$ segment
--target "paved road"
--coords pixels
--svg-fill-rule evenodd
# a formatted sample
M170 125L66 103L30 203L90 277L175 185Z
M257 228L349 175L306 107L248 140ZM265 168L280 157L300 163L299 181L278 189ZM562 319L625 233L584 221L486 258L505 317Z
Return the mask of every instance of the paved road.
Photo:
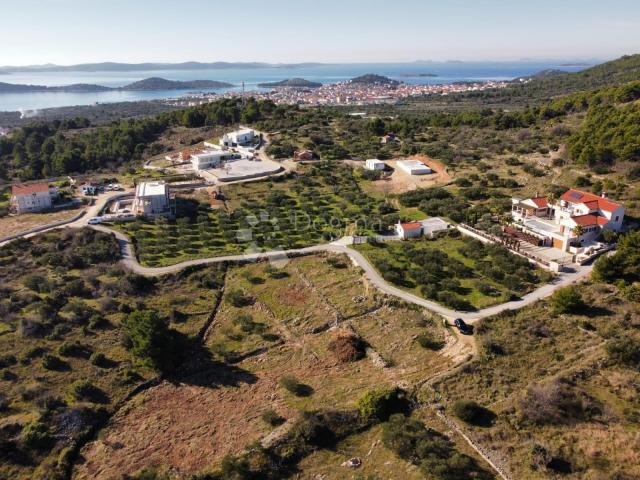
M439 314L450 320L461 318L471 323L483 318L508 310L520 309L550 295L557 289L580 281L591 273L592 266L576 266L574 271L561 273L555 281L541 287L517 300L490 307L474 312L461 312L453 310L388 284L363 255L347 246L350 242L345 238L330 244L319 245L298 249L276 251L215 257L192 260L164 267L151 268L140 265L134 254L131 239L122 233L100 225L93 225L94 229L115 235L121 247L123 266L136 273L147 276L158 276L177 272L189 266L212 264L226 262L249 262L261 259L282 260L288 256L303 255L321 252L334 252L348 255L354 263L362 269L373 285L383 292L420 306ZM131 191L111 192L99 196L95 205L88 208L86 214L81 218L63 226L57 225L41 231L23 236L27 238L55 228L80 228L86 226L89 218L97 215L108 202L115 198L129 194Z
M81 228L87 225L89 219L98 215L100 211L104 208L106 204L115 198L128 195L133 194L133 190L131 189L121 191L105 193L95 197L95 204L86 208L83 215L78 219L66 222L56 222L49 225L51 226L44 225L39 228L37 232L28 232L23 234L19 234L15 237L29 238L54 229L65 228ZM7 240L9 241L0 242L0 246L4 245L12 240Z
M355 264L361 268L369 279L377 288L385 293L402 299L410 303L414 303L439 314L450 320L461 318L471 323L483 318L494 315L507 310L514 310L522 308L550 295L557 289L580 281L591 273L592 266L577 266L574 272L561 273L554 282L543 286L517 300L490 307L474 312L461 312L453 310L388 284L362 254L344 245L345 241L340 241L330 244L318 245L299 249L224 256L199 259L187 261L164 267L151 268L140 265L135 257L129 237L122 233L115 231L103 226L92 226L97 230L115 234L121 248L124 266L134 272L146 276L158 276L177 272L189 266L213 264L224 262L249 262L261 259L281 260L291 256L310 254L320 252L330 252L347 254Z

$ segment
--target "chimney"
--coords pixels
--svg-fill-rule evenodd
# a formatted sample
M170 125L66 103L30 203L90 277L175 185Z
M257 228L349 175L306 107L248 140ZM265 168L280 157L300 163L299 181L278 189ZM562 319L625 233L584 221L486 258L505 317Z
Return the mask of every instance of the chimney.
M603 190L602 194L601 192L601 197L606 199L607 197L608 199L608 194L607 192Z

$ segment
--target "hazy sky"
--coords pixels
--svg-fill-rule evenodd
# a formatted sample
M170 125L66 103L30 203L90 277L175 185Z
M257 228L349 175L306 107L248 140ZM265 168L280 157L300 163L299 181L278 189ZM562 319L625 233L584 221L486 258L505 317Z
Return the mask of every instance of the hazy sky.
M250 61L283 62L317 61L326 62L441 60L453 59L474 60L537 58L572 59L606 59L640 51L640 0L628 0L296 0L0 0L0 65L19 65L43 63L67 64L102 61L138 62L149 61Z

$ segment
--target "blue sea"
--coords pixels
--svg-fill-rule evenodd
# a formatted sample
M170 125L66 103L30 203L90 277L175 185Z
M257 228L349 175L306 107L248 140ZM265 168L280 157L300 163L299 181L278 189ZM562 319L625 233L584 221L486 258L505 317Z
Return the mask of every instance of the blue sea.
M560 69L571 73L583 69L584 65L569 61L519 61L515 62L438 62L345 64L331 64L272 67L183 70L167 70L112 72L65 71L61 72L20 72L0 75L0 81L5 83L56 86L78 83L96 84L111 87L119 87L149 77L160 77L172 80L214 80L232 83L234 87L211 92L240 91L243 81L247 91L258 90L257 84L297 77L325 84L344 81L363 74L372 73L386 76L406 83L421 84L435 84L465 81L508 80L529 75L547 69ZM129 92L123 91L88 93L69 93L61 92L0 94L0 111L22 111L65 106L172 98L195 93L191 90L172 90L168 91L149 91ZM411 76L426 73L438 75L434 77Z

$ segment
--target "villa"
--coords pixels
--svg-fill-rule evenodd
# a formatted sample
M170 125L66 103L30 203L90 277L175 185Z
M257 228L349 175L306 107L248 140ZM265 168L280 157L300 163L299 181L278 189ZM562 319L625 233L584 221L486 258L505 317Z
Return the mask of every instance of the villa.
M624 206L609 199L605 192L600 196L574 189L570 189L558 198L557 202L552 202L546 197L535 196L528 199L512 199L512 216L516 229L523 234L522 240L538 245L557 248L567 252L578 253L580 249L594 243L604 230L621 231L625 213Z
M203 170L222 167L225 162L239 159L241 155L219 148L211 148L191 155L190 160L193 168L196 172Z
M136 187L135 197L132 205L133 213L137 215L141 215L149 217L162 216L171 216L173 213L172 203L169 192L169 187L164 181L157 181L153 182L141 182Z
M10 212L18 214L36 212L51 209L53 206L53 200L57 197L58 193L56 187L51 187L46 183L37 183L25 185L12 185L10 204Z
M254 130L250 129L241 129L236 131L225 134L223 136L220 140L220 145L224 147L234 147L251 144L255 136Z

